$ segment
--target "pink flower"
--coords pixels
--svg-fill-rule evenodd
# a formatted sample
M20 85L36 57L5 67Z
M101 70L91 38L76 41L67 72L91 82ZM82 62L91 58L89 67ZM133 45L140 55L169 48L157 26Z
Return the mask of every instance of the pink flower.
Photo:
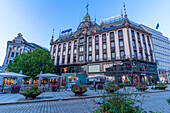
M114 105L117 105L117 103L114 103Z
M51 85L51 87L55 88L59 85Z

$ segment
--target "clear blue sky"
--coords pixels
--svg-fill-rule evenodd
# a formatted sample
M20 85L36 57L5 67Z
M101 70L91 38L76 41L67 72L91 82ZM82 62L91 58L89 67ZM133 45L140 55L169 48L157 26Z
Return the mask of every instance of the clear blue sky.
M93 21L96 13L97 23L99 23L101 18L108 18L116 15L120 13L123 8L123 2L125 2L128 16L128 18L135 22L149 26L155 28L157 23L159 22L161 31L165 36L170 37L170 32L169 28L170 24L170 0L0 0L0 46L1 44L0 51L0 66L1 66L5 57L6 51L7 41L12 40L16 37L19 32L22 33L24 38L29 42L33 42L45 47L49 49L50 48L49 43L51 38L52 32L53 27L55 27L55 39L57 39L59 34L60 29L64 30L68 28L72 28L74 32L78 25L86 13L86 5L88 1L89 5L89 13Z

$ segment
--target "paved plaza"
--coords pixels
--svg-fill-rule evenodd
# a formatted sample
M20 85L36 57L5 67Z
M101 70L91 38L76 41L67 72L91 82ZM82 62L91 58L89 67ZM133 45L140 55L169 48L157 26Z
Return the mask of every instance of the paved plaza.
M94 105L91 99L87 99L83 100L81 99L76 99L78 100L59 101L53 101L34 103L17 104L5 105L0 105L0 113L82 113L87 112L85 113L90 113L90 111L94 110L99 105ZM142 94L142 96L145 96L145 99L142 107L146 110L145 111L149 112L150 110L154 112L170 113L170 106L166 101L166 99L170 97L170 92L159 92L155 93L150 93ZM100 98L95 98L96 101L101 101Z

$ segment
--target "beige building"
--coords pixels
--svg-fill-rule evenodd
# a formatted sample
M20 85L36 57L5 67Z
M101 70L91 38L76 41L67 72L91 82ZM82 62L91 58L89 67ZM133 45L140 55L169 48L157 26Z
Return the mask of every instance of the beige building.
M52 49L50 50L53 61L54 60L56 68L56 72L59 74L64 73L79 73L86 74L89 76L96 74L100 74L112 76L120 82L125 81L125 79L129 81L133 81L133 76L136 75L138 79L142 82L152 82L158 80L155 59L151 38L151 34L141 26L131 21L127 18L127 14L106 19L102 20L101 25L99 25L95 22L92 22L88 13L88 11L83 20L79 25L76 31L72 33L68 33L67 35L61 36L56 40L54 41L53 36L50 44Z

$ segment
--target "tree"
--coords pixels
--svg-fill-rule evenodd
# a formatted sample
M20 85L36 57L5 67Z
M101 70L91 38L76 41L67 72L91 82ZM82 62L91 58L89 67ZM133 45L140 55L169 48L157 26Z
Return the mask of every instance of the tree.
M55 68L53 60L52 61L50 53L45 50L38 48L36 48L36 49L30 52L24 53L23 52L20 56L16 56L13 61L12 63L8 64L8 68L10 72L11 71L14 72L19 73L19 72L21 69L24 75L28 75L30 77L34 79L36 75L40 74L41 70L44 73L52 73L56 72L54 70Z

